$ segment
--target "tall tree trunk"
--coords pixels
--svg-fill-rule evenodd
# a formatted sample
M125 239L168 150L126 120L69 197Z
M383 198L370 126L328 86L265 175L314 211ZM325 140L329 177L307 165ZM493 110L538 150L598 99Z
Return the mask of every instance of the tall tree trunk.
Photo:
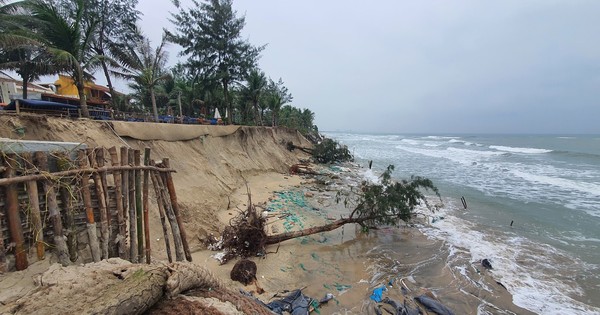
M115 108L119 109L116 103L115 92L109 73L107 64L106 64L105 60L101 60L101 63L105 77L107 81L107 86L108 86L111 97L110 104L113 109ZM103 50L100 55L104 55Z
M22 80L22 97L23 99L27 99L28 95L28 84L29 78L25 75L23 75Z
M158 115L157 105L156 102L155 93L153 87L150 88L152 106L154 118L155 122L159 122Z
M367 220L363 218L343 218L326 225L313 227L298 231L287 232L274 235L269 235L266 240L267 245L279 243L283 241L300 237L314 234L334 230L346 224L353 223L359 223Z
M87 102L85 94L85 89L83 75L83 70L82 70L80 65L78 63L76 66L76 74L74 78L75 83L78 90L78 94L80 99L80 106L82 114L83 117L87 118L91 117L88 109Z
M226 107L228 110L229 118L228 116L227 124L233 124L233 113L231 104L229 100L228 93L228 83L229 83L227 79L223 79L222 81L224 92L224 99Z

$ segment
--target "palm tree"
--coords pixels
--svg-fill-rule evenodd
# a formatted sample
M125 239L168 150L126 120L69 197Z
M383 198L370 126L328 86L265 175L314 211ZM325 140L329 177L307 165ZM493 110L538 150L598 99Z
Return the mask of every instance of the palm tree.
M242 87L242 101L251 103L253 107L255 118L255 125L263 125L262 116L259 110L259 102L264 91L267 85L267 81L264 72L260 71L257 69L252 69L246 78L246 86Z
M53 57L53 61L59 68L69 73L73 79L78 90L81 110L84 117L90 117L87 105L84 87L84 79L92 78L91 74L98 63L98 59L91 50L91 44L97 21L88 19L84 22L82 18L85 10L85 0L69 0L69 6L58 6L55 2L40 0L26 0L20 3L31 15L32 28L29 35L43 43L46 49Z
M148 93L152 104L152 108L155 121L158 121L158 112L155 92L157 86L162 82L171 76L164 68L168 58L168 53L164 50L166 43L164 35L159 46L154 49L152 49L149 39L144 38L137 43L133 49L129 50L127 58L123 58L126 68L123 72L119 73L120 76L134 81L129 85L132 89Z
M14 70L22 79L22 98L27 100L28 94L28 83L39 78L42 75L53 74L57 72L51 63L47 61L51 58L45 50L34 47L24 47L22 48L5 48L0 51L0 69Z

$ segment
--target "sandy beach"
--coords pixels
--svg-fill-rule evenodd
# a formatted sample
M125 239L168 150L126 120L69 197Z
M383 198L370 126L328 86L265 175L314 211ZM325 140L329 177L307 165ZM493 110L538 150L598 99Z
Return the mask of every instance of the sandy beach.
M107 146L125 144L135 148L151 147L154 157L169 157L175 170L174 179L194 262L208 268L228 288L236 292L241 288L248 292L257 291L253 285L245 286L230 279L229 274L235 261L222 265L211 256L218 253L204 249L202 242L212 233L217 236L237 213L248 205L247 186L251 193L253 204L269 218L268 232L273 234L325 224L348 214L350 210L334 200L338 191L348 192L351 187L357 187L363 179L359 165L331 166L313 166L319 175L289 175L289 166L308 156L300 152L288 152L283 144L288 141L306 145L306 140L290 130L259 128L225 128L180 130L180 139L165 139L160 128L132 129L126 124L120 125L86 121L74 126L61 119L27 117L18 119L7 117L0 128L0 135L9 137L14 126L23 126L27 131L24 138L60 141L77 141L83 133L87 135L86 144L90 146ZM512 304L510 294L493 280L474 261L469 279L478 279L471 284L444 263L449 253L442 242L429 239L420 232L417 226L385 227L364 234L357 225L347 225L336 230L290 240L267 247L267 256L250 258L257 263L257 282L266 292L254 295L266 303L290 290L302 288L306 295L319 300L330 292L335 298L320 308L321 314L373 314L376 304L369 297L375 288L386 285L384 295L398 301L408 300L412 304L414 296L429 291L457 314L476 314L483 310L495 314L528 314ZM47 260L32 264L27 270L0 275L0 282L5 289L0 294L0 302L7 303L36 288L33 280L57 260L49 254ZM160 222L155 204L150 204L153 262L164 262L166 258ZM85 248L76 264L89 262Z

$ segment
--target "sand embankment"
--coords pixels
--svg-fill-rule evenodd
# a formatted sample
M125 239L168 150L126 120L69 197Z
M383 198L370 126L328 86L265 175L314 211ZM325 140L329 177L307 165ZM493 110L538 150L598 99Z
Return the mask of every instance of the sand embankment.
M72 120L30 115L18 116L0 116L0 137L15 139L78 142L85 143L90 147L99 146L127 146L136 149L151 148L151 159L170 158L171 166L178 171L173 176L189 239L193 248L206 233L215 232L224 226L217 219L219 211L227 210L230 201L229 195L244 184L245 180L259 174L272 173L286 173L290 165L298 162L299 154L290 152L285 149L284 143L291 140L296 144L308 145L307 141L296 131L281 128L230 126L181 125L133 122L108 122L85 120ZM151 209L152 216L151 221L153 235L159 237L162 233L157 211ZM161 257L161 251L158 247L153 253ZM235 206L238 200L231 200L231 206Z

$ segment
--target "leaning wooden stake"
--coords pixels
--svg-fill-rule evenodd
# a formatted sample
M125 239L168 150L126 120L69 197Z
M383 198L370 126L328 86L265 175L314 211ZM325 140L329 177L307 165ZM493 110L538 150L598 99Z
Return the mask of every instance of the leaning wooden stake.
M143 174L143 219L144 231L145 251L146 263L151 264L151 250L150 239L149 216L148 206L149 182L149 171L144 169ZM144 153L144 165L147 166L149 165L150 155L150 148L145 148Z
M176 257L176 261L183 261L185 258L180 230L179 226L176 219L168 194L168 192L166 188L161 174L157 174L156 172L152 172L155 179L158 184L159 188L164 204L166 214L168 219L171 226Z
M66 238L63 234L62 219L58 206L55 185L55 183L49 180L44 180L43 183L46 201L46 206L48 210L48 214L53 225L54 234L54 238L53 238L57 253L58 261L65 266L69 264L69 258L68 249L66 243ZM38 169L42 172L49 172L48 159L48 153L44 152L35 152L34 154Z
M20 216L17 185L13 185L6 186L6 194L7 218L10 236L11 239L14 244L15 254L15 264L18 271L28 268L27 252L25 248L24 239ZM4 173L5 177L10 178L16 176L16 170L18 166L17 155L13 154L9 154L5 156L6 162L6 169Z
M113 178L115 185L115 195L117 215L118 234L115 239L118 246L118 254L120 258L125 258L125 249L126 227L126 223L124 219L123 196L122 181L121 172L117 171L113 173ZM111 158L111 162L112 166L119 166L119 159L117 153L116 147L112 147L108 149Z
M136 263L138 262L137 232L136 209L136 200L135 196L136 192L135 179L135 171L129 171L129 211L130 245L130 261ZM129 165L134 165L134 150L129 148L128 153L128 161Z
M35 241L36 245L37 259L41 260L45 259L45 248L43 228L43 223L41 217L38 189L37 181L28 181L26 184L29 201L29 205L31 213L31 220L33 240ZM36 171L33 161L32 154L27 152L21 154L24 160L26 173L32 173Z
M153 171L149 174L152 180L155 193L157 200L158 207L160 219L162 225L166 251L169 262L173 262L172 255L170 247L169 235L168 230L168 224L165 217L164 202L162 196L162 194L160 190L156 172ZM150 166L154 166L155 164L154 160L150 160Z
M108 250L110 237L109 233L108 214L102 180L98 173L92 173L92 178L94 182L96 193L98 208L99 208L101 228L101 247L102 259L109 259ZM98 167L94 149L90 148L86 150L87 156L93 169Z
M86 210L87 225L87 229L89 241L89 245L94 262L99 262L101 259L101 254L97 236L97 230L92 207L91 196L89 185L89 176L86 174L82 174L81 181L81 187L83 198L84 206ZM80 150L78 153L78 162L80 167L84 168L88 167L89 162L86 154L84 150Z
M166 180L169 195L171 202L172 207L180 230L182 242L185 253L187 260L191 262L192 260L191 252L187 240L187 236L183 224L178 204L177 199L176 193L171 173L166 173ZM170 168L169 158L163 159L163 164L166 168Z

